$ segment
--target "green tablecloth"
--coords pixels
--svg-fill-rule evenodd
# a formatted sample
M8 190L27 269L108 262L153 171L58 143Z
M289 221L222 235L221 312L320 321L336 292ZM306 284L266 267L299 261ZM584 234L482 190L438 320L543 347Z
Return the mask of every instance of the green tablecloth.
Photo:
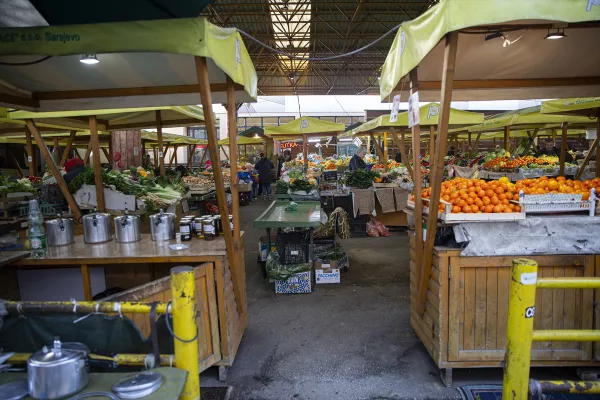
M162 367L152 370L162 374L164 379L161 387L154 393L142 399L146 400L177 400L183 389L187 375L186 371L175 368L166 367ZM111 388L114 383L123 378L135 374L132 372L124 373L92 373L90 377L90 382L83 392L96 392L98 391L111 392ZM15 380L26 379L27 373L9 373L0 373L0 384L7 383ZM90 397L87 399L100 400L106 400L106 397ZM28 395L25 399L32 399Z
M265 228L302 228L317 227L321 225L321 206L319 201L298 201L296 211L285 211L286 208L290 206L290 202L277 200L273 202L265 212L254 221L254 227L258 229Z

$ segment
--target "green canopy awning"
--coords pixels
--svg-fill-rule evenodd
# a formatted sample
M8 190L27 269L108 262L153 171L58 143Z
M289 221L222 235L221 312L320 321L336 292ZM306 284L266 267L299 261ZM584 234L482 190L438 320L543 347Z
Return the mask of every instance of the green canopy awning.
M341 137L346 137L363 133L373 133L376 131L384 131L388 128L397 127L408 127L408 118L409 116L408 111L398 114L397 122L390 122L390 115L383 115L364 123L352 131L344 133ZM449 125L454 126L459 126L479 124L484 121L484 114L471 112L450 108L450 120ZM439 118L439 103L429 103L419 107L420 119L420 126L437 126Z
M260 127L256 126L252 126L243 131L244 132L239 133L239 136L251 137L256 135L260 136L264 136L264 129Z
M340 123L336 123L315 118L309 117L301 117L290 122L279 126L271 126L265 127L265 135L271 138L278 140L298 139L305 135L313 137L317 136L336 136L344 131L345 125Z
M391 95L402 91L402 80L418 65L419 93L420 100L439 99L439 94L444 54L445 36L451 32L469 33L459 35L455 68L452 100L526 99L598 95L600 87L598 68L600 64L600 52L589 50L600 48L600 26L587 22L600 21L600 4L595 0L443 0L432 6L414 20L401 24L383 66L379 82L381 101L391 101ZM564 28L565 38L558 40L544 40L550 29L555 33L557 27ZM409 86L404 82L404 90Z
M540 112L541 106L536 106L518 110L510 111L490 117L481 124L469 127L467 131L471 132L492 131L508 126L513 126L519 129L541 127L549 127L546 125L559 124L563 122L567 122L572 125L583 126L595 124L596 119L590 119L586 117L567 115L559 115L543 114Z
M257 80L255 70L240 34L233 28L224 28L211 24L204 18L180 18L180 19L18 28L0 28L0 56L3 63L19 63L42 60L35 64L27 66L0 65L0 75L4 81L3 93L11 96L1 97L0 101L10 107L40 111L75 110L138 107L151 107L163 105L184 105L201 103L195 57L206 57L212 99L214 103L226 103L227 77L235 83L234 99L236 103L255 101L257 91ZM80 62L83 54L97 55L98 64L87 65Z
M238 136L237 141L237 145L260 145L264 144L263 140L258 138L247 137L243 136ZM226 138L219 140L218 143L221 146L229 146L230 140L229 142L229 138Z
M204 123L204 113L201 106L171 106L135 108L89 110L38 112L20 111L16 110L7 112L12 121L32 119L38 124L43 124L63 129L78 129L85 130L89 129L89 123L86 117L96 115L98 124L98 129L104 131L134 129L151 128L156 126L156 111L160 113L161 122L163 127L178 127L194 125L200 125Z
M591 98L573 98L544 101L541 106L541 114L579 115L589 117L590 119L596 117L598 112L600 111L600 97L593 97Z

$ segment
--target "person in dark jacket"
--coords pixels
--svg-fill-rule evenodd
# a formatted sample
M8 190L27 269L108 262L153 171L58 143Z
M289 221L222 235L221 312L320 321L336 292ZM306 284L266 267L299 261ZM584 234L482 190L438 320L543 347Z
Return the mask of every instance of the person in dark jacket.
M402 163L402 157L400 151L397 150L394 158L395 162L400 163Z
M260 160L256 163L255 168L258 172L259 176L259 182L263 196L263 199L271 199L271 192L272 194L271 185L272 177L271 172L275 166L272 161L265 157L264 153L260 153Z
M349 171L354 171L362 169L366 169L366 164L364 160L363 159L367 153L367 152L366 148L362 146L358 148L356 152L351 159L349 163Z
M74 178L80 174L85 171L85 167L84 163L81 159L77 158L73 158L68 160L65 164L65 169L66 173L63 177L66 183L69 184Z

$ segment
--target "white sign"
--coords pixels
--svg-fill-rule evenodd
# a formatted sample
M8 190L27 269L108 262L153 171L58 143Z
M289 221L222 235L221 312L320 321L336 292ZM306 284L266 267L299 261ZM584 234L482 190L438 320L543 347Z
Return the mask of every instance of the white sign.
M302 129L308 128L309 124L309 121L305 119L304 118L301 122L300 127L300 131L304 130Z
M355 137L353 141L353 144L358 147L359 147L363 144L362 140L358 137Z
M596 139L597 135L597 129L587 129L586 132L586 139L588 140L592 140Z
M418 92L414 92L409 98L408 103L408 127L411 128L415 125L419 125L420 123L419 97Z
M133 150L133 152L134 156L138 156L139 154L139 149L138 147L134 147Z
M536 283L537 281L537 273L535 272L531 272L533 273L522 273L521 276L521 283L524 285L532 285Z
M397 121L398 113L399 113L400 99L400 95L395 95L393 99L393 104L391 112L389 121L392 123Z
M163 152L161 151L159 151L159 157L163 157Z
M28 163L31 163L33 160L32 156L28 156L27 159Z
M433 104L429 106L428 112L427 119L431 119L433 117L438 115L439 113L439 109L438 105L434 104Z

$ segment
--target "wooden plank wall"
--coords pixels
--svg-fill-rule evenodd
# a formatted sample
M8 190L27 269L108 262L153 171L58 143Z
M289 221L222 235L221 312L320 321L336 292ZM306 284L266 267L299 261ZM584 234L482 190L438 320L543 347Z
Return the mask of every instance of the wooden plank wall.
M204 370L221 360L221 352L219 344L219 328L214 280L214 266L209 262L195 268L197 317L196 322L198 326L198 336L200 371ZM117 294L106 299L112 301L167 302L171 300L170 276L160 279ZM150 333L149 316L145 314L123 314L133 321L146 338Z
M121 156L118 167L114 162L110 163L113 167L117 167L121 169L125 169L134 166L136 167L142 165L142 157L143 159L141 140L141 130L125 130L123 131L113 131L111 137L112 142L113 154L118 154Z
M451 282L450 304L458 304L459 308L451 308L450 316L450 332L449 361L477 361L498 363L503 360L506 341L510 271L513 257L450 257L451 279L457 278L459 282ZM593 324L593 290L538 289L536 295L536 309L533 329L591 329ZM594 256L540 256L531 258L539 263L538 276L542 277L585 276L594 276L595 264ZM533 344L532 361L553 361L592 360L591 343L565 342L544 342Z

